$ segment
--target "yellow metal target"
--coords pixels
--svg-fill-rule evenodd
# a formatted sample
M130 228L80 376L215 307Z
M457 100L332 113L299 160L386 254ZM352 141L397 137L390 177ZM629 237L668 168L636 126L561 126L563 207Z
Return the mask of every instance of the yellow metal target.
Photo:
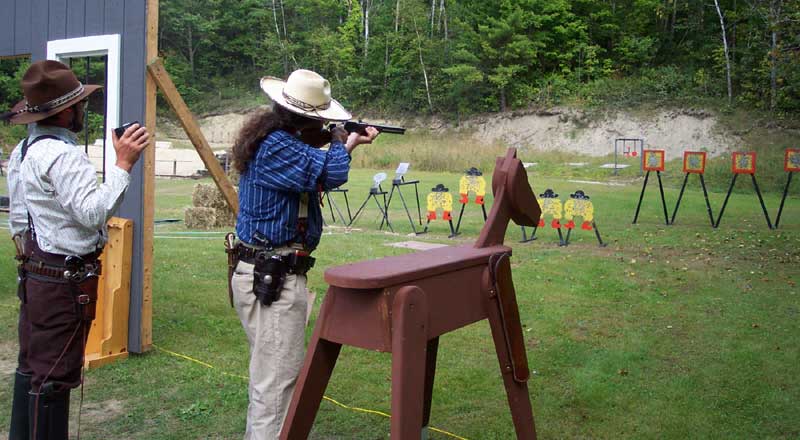
M540 196L537 200L541 209L541 215L538 227L545 227L545 216L552 216L551 227L556 229L561 227L560 220L562 217L562 212L563 208L562 203L557 194L552 189L548 189L543 193Z
M449 193L449 189L440 184L439 184L427 195L427 202L428 220L434 220L438 217L436 214L437 210L442 210L442 219L448 221L452 219L453 201L452 195Z
M459 181L460 204L466 204L469 200L469 193L471 192L475 194L475 203L479 205L483 205L486 192L486 182L480 171L473 167L466 171Z
M574 217L582 217L583 221L581 228L585 230L592 230L592 224L594 217L594 209L593 204L589 199L589 197L585 195L583 191L579 190L570 195L570 199L564 203L564 218L569 222L563 226L568 229L573 229L575 226Z

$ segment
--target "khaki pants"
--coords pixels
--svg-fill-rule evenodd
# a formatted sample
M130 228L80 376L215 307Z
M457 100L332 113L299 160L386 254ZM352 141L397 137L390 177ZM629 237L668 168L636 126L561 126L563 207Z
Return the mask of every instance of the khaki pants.
M245 440L273 440L278 438L304 358L304 336L308 310L311 306L308 301L305 275L287 275L279 300L266 307L259 303L253 293L253 265L240 261L232 278L235 308L248 338L250 349L249 382L249 402Z

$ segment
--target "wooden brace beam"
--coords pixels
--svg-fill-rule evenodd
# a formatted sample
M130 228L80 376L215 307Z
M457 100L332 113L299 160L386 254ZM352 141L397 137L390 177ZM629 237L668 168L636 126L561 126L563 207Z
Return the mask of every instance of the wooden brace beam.
M180 95L164 66L160 58L156 58L149 62L147 68L149 73L178 117L181 124L211 175L215 183L222 193L229 207L234 214L238 214L239 207L237 193L213 153L196 120Z

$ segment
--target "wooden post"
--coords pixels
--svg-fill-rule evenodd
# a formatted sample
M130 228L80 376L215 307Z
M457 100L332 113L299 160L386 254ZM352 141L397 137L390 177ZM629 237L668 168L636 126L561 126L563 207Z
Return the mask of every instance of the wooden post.
M149 62L147 69L153 79L171 107L178 117L186 133L190 139L233 213L238 215L238 197L234 188L215 156L192 114L183 100L160 59L156 58Z
M155 168L156 96L157 92L156 85L150 75L145 76L145 124L151 136L149 146L144 150L143 165L143 184L142 253L143 263L141 333L141 352L149 351L152 346L152 284L154 220L155 190ZM151 59L157 57L158 51L158 28L159 0L147 0L147 20L146 59Z

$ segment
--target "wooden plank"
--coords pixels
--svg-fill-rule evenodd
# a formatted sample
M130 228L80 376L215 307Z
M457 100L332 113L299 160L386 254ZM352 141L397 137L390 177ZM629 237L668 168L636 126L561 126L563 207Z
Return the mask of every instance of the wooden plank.
M50 0L49 16L48 23L48 41L57 40L66 38L66 23L67 5L66 0Z
M31 21L31 3L28 1L17 1L13 16L14 22L12 26L14 30L14 54L25 53L29 53L31 50L31 33L29 28Z
M27 53L29 54L11 55L0 55L0 60L9 60L23 58L29 58L31 54Z
M238 197L233 186L214 155L198 124L179 93L160 59L156 58L147 65L148 70L169 104L178 117L186 133L192 142L216 184L222 193L229 207L234 214L239 214Z
M146 351L152 348L152 296L153 257L154 251L153 239L154 233L155 177L155 146L157 87L152 77L148 74L145 79L145 123L148 130L151 134L150 143L144 152L143 221L143 269L142 292L141 345L141 350ZM147 62L158 57L158 20L159 0L147 0L146 58Z
M85 0L67 0L66 19L66 38L74 38L86 36L85 29L85 9L86 7Z
M2 6L5 13L0 14L0 57L11 57L17 55L14 49L14 40L15 28L14 24L16 4L17 2L13 0L2 0Z
M105 9L105 0L86 0L85 15L85 32L87 36L102 35L103 33Z

